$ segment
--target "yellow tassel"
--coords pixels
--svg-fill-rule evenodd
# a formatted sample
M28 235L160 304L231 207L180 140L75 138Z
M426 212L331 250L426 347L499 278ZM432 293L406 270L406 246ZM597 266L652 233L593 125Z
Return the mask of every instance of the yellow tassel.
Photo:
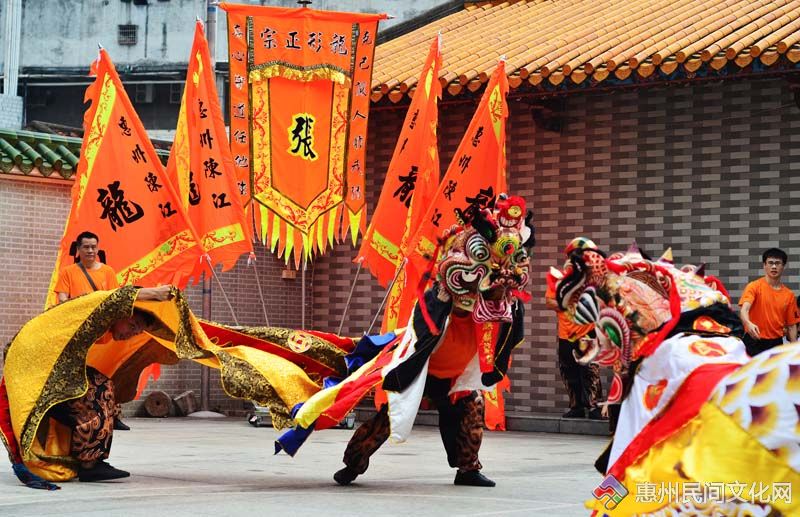
M330 212L328 216L328 226L327 231L328 245L333 249L334 242L336 222L339 216L339 211L337 209Z
M349 208L348 210L350 230L352 243L355 248L357 241L362 211L363 209L355 213L350 212Z
M270 235L271 241L270 246L271 252L274 253L278 243L280 235L280 230L282 222L276 214L272 213L273 220L272 229L272 234Z
M294 230L291 228L287 228L286 233L286 240L284 252L284 256L283 257L287 265L288 265L292 252L294 245L295 245L294 240Z
M318 252L319 254L323 254L326 251L324 230L326 219L330 216L326 213L316 224L316 232Z
M269 219L270 213L268 209L262 205L259 204L260 220L260 239L263 245L266 245L267 240L268 226Z

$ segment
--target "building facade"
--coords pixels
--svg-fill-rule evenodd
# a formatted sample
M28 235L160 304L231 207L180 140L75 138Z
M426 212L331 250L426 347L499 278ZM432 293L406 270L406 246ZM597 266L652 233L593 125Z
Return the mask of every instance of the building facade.
M206 21L208 0L26 0L22 3L18 93L24 100L24 122L41 121L79 127L85 108L82 96L91 79L87 77L90 63L97 57L97 44L102 45L108 51L147 130L175 130L196 16ZM334 1L315 1L310 5L316 9L363 12L385 12L395 17L380 24L381 31L408 22L426 11L455 4L452 0L427 0L410 3L398 0ZM209 28L216 40L215 51L221 73L227 70L226 14L218 8L216 31ZM287 7L299 7L295 0L244 0L238 3ZM0 2L0 18L5 19L7 8L4 2ZM6 41L9 35L2 34L2 39Z
M527 339L514 355L507 409L511 415L560 414L568 402L556 368L555 317L544 305L544 277L549 267L563 264L562 247L575 235L586 235L607 250L624 249L634 240L654 257L672 245L676 263L707 264L706 269L723 280L736 301L747 281L761 275L760 252L775 245L786 250L790 257L785 279L794 292L800 292L800 218L794 210L800 198L800 111L785 80L771 79L645 89L614 93L577 94L566 97L560 131L538 129L527 102L511 99L508 132L508 177L510 191L526 198L534 213L538 242L533 252L532 300L527 306ZM0 255L10 274L0 275L2 318L0 342L8 342L23 323L40 312L69 204L70 181L24 179L0 173L0 221L4 243ZM351 262L356 250L342 243L306 270L306 322L313 329L337 332L357 267ZM285 266L259 245L257 262L271 325L301 327L302 274L293 279L280 278ZM370 123L367 194L373 209L405 112L403 105L373 111ZM236 268L220 276L241 324L265 324L251 266L243 259ZM384 292L366 273L358 278L342 333L358 336L369 326ZM443 166L449 162L474 111L474 103L443 103L440 112L440 152ZM199 370L195 364L165 367L163 376L151 386L174 395L199 387ZM244 403L227 399L212 381L212 406L228 412L243 411ZM214 284L212 319L232 323L230 312ZM194 309L200 313L199 289L187 289Z

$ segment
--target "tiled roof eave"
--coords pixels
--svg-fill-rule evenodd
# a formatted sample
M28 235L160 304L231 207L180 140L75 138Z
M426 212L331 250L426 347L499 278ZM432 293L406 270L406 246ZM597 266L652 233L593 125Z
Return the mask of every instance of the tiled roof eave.
M480 89L499 55L506 55L512 89L534 89L542 91L567 91L674 80L676 76L686 79L716 74L724 79L737 74L749 75L773 68L780 73L795 69L800 53L800 0L606 0L599 2L592 0L516 0L509 2L496 0L478 3L466 2L463 10L432 22L394 40L376 53L373 102L399 102L413 92L420 65L431 39L439 30L443 38L443 65L441 77L446 96L466 95Z
M596 81L589 77L577 84L570 79L554 84L546 79L534 84L527 80L520 78L518 74L512 74L509 78L510 89L509 98L517 96L534 97L548 97L592 92L639 88L666 87L672 85L711 81L756 79L782 76L800 73L800 49L797 49L797 57L794 63L785 58L783 63L765 65L758 59L751 59L748 65L741 67L732 61L719 69L699 67L694 73L678 66L670 73L666 73L659 67L652 66L652 73L645 78L637 70L633 70L622 79L611 73L603 81ZM469 89L459 85L460 89L456 95L449 93L446 87L443 91L442 103L457 102L477 102L484 90L485 85L478 89ZM410 100L409 95L394 95L373 96L373 107L389 109L405 107ZM780 53L767 51L764 55L781 58Z

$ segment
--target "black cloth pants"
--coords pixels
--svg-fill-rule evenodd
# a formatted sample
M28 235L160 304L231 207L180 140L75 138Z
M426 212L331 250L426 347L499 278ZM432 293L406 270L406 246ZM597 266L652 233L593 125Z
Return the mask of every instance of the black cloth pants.
M747 353L752 357L758 355L758 354L774 347L779 346L783 343L783 338L763 339L756 339L746 333L744 334L743 340L745 344Z
M569 408L574 409L591 409L595 407L597 402L602 397L602 387L599 370L599 365L595 364L583 365L578 364L573 355L573 351L578 343L563 339L558 339L558 361L559 371L569 396Z

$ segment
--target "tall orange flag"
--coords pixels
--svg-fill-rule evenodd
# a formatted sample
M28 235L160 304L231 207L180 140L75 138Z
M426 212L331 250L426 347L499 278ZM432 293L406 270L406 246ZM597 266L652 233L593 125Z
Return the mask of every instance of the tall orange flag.
M400 249L420 223L435 194L439 178L439 160L437 144L438 100L441 96L441 84L439 80L441 65L441 37L437 36L431 46L410 105L390 163L379 202L358 254L356 261L364 261L374 276L385 286L397 274L388 296L382 324L382 333L405 325L414 307L420 275L414 267L404 261Z
M72 190L72 205L62 238L48 293L48 305L56 303L54 288L62 268L73 262L70 252L70 245L79 233L88 230L98 235L100 248L106 251L106 263L116 271L119 283L146 286L171 283L183 286L204 252L188 219L175 189L164 173L164 169L129 99L106 51L101 48L99 58L91 67L97 78L87 90L85 99L92 102L84 117L84 134L77 174Z
M461 220L468 222L476 211L494 202L498 193L506 191L506 165L505 142L508 109L506 101L508 82L505 72L505 62L501 60L494 71L468 128L454 156L430 206L413 235L401 250L409 259L409 263L418 271L425 271L433 258L437 240L445 229Z
M244 214L241 192L246 185L238 185L221 109L218 100L212 63L202 23L197 21L175 138L167 167L167 177L178 186L181 202L200 238L202 246L209 256L211 267L221 263L224 271L235 265L240 256L253 250L251 241L252 231Z
M441 57L438 37L432 44L410 105L388 169L380 197L355 261L364 263L382 286L387 287L402 259L400 247L410 225L410 214L416 214L418 221L424 214L433 196L439 177L439 165L437 143L438 99L441 95L441 85L438 79L441 63Z

